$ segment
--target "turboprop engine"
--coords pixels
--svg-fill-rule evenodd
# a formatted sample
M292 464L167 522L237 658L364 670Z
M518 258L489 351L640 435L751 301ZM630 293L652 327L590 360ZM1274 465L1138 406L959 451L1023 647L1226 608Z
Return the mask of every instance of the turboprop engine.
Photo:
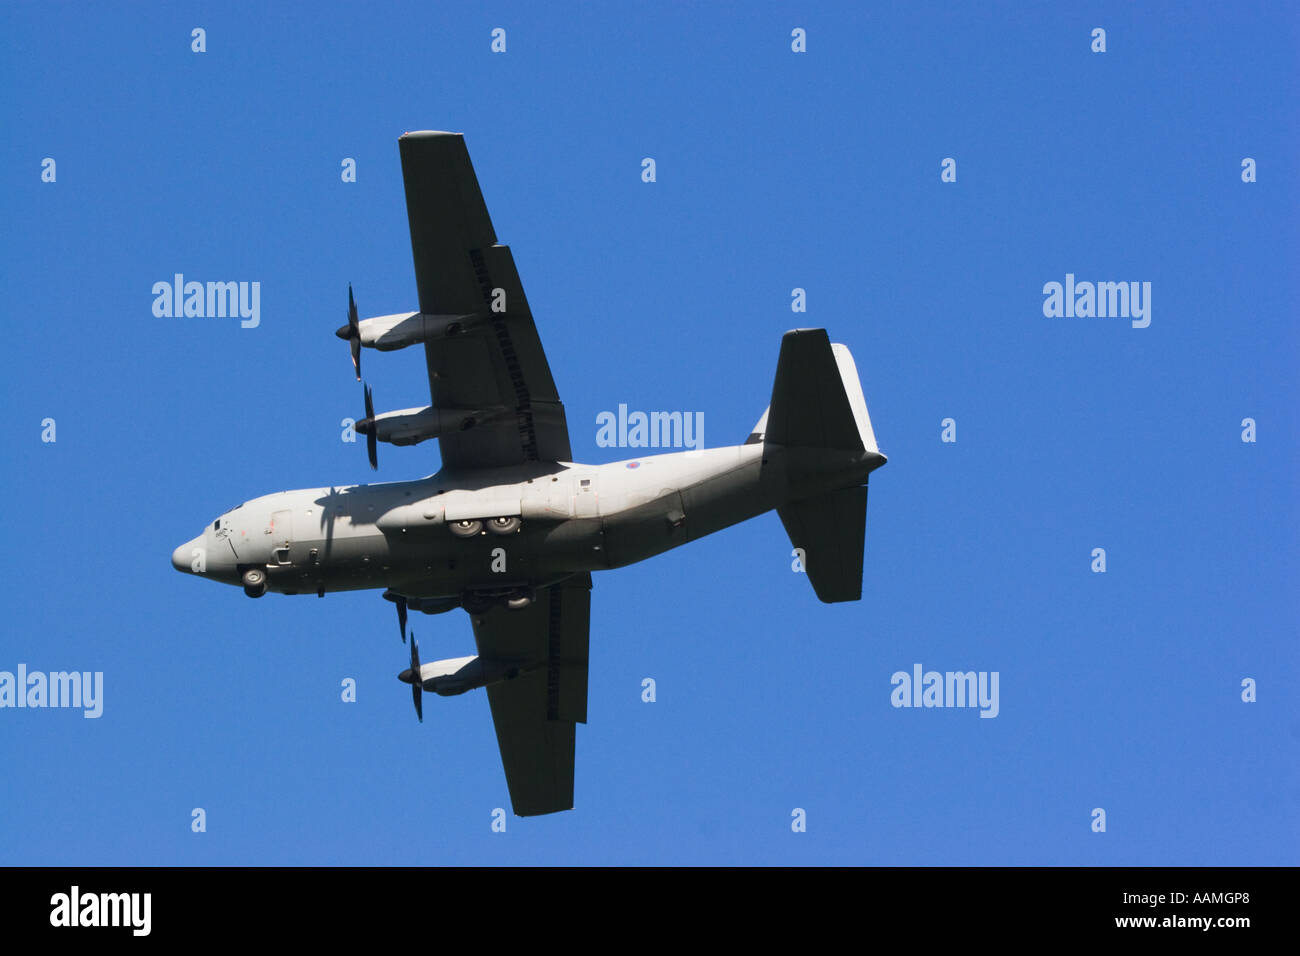
M422 690L428 690L443 696L459 695L473 689L512 679L524 672L516 662L483 659L477 656L447 659L420 665L418 645L412 633L411 642L411 667L399 674L399 680L412 685L414 703L418 718L422 721Z
M491 416L483 410L439 408L428 406L421 408L409 408L375 415L368 409L369 416L355 423L355 429L358 433L369 435L373 432L377 440L396 445L413 445L449 432L466 430L486 420Z
M457 335L482 320L482 314L447 315L412 312L381 316L360 320L352 289L349 284L348 323L336 331L337 337L349 342L352 361L358 381L361 381L360 356L362 346L384 351L391 351L429 340Z
M397 445L412 445L453 431L463 431L504 414L504 408L471 410L467 409L439 408L432 406L404 409L375 415L372 390L366 384L364 391L365 417L354 424L355 431L367 436L367 452L371 467L377 469L377 442L382 441Z
M358 331L361 345L383 351L391 351L429 340L458 334L480 318L475 314L461 315L431 315L418 312L411 312L369 318L358 321ZM349 339L350 327L345 326L335 332L340 338Z

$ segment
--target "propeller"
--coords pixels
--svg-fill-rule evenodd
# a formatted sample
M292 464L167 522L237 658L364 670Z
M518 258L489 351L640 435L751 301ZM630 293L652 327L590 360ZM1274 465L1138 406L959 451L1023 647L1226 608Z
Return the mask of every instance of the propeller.
M396 603L399 622L399 628L403 642L406 643L407 607L407 601L404 596L398 595L395 602Z
M336 336L349 342L352 362L357 376L357 380L361 381L360 365L361 347L358 312L353 296L352 288L349 283L349 301L348 324L336 330Z
M411 667L413 695L413 700L419 721L422 722L422 684L420 680L420 667L418 645L412 631L411 636Z
M363 430L367 436L367 451L370 464L373 470L377 470L377 437L374 422L374 408L371 388L367 384L364 388L365 418L364 423L367 427Z

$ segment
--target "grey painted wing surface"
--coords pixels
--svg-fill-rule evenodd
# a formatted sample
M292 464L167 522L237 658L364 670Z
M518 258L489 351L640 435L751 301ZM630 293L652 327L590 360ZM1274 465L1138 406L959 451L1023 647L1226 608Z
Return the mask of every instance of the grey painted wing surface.
M433 405L440 408L481 410L496 415L464 431L441 435L439 442L444 465L454 470L508 466L533 461L571 460L567 422L509 248L498 244L462 135L442 132L414 132L399 139L420 311L427 315L477 315L484 318L457 335L426 340L425 349ZM504 302L504 311L492 312L493 302Z
M541 663L517 678L488 686L487 691L513 810L521 817L572 809L576 722L586 722L591 575L583 573L538 594L533 604L522 610L496 608L482 615L471 615L479 656L487 658Z

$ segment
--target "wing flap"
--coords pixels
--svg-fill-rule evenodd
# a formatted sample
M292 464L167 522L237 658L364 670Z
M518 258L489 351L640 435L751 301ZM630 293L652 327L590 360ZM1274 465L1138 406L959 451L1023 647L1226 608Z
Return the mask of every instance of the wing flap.
M548 687L547 720L586 723L587 708L591 577L584 573L576 583L573 579L550 589L550 606L548 634L549 648L547 673Z

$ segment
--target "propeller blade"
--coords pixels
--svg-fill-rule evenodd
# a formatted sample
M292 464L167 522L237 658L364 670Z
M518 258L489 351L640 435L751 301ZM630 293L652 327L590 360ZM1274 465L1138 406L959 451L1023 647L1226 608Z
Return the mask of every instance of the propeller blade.
M348 335L352 360L358 381L361 381L360 363L361 353L361 347L358 314L351 286L349 283L349 298Z
M396 600L397 611L399 620L399 628L403 642L406 643L407 607L406 597L398 596Z
M367 431L367 451L370 464L373 470L377 470L377 436L373 421L374 415L374 409L371 389L367 384L364 389L365 408L366 418L371 423Z
M422 723L422 684L420 678L420 668L418 646L412 631L411 638L411 660L413 699L418 719Z
M349 303L348 324L336 330L336 336L349 342L351 356L358 381L361 381L360 364L361 343L357 308L353 296L351 285L349 283Z

